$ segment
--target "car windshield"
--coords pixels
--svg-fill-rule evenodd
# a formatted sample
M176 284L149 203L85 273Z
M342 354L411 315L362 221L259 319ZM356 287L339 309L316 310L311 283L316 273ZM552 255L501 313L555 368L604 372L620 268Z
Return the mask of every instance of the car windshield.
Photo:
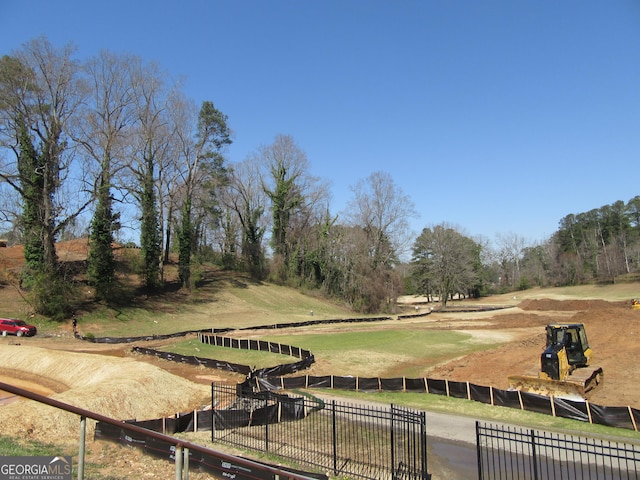
M25 321L19 320L13 320L13 323L18 326L25 326L27 325Z

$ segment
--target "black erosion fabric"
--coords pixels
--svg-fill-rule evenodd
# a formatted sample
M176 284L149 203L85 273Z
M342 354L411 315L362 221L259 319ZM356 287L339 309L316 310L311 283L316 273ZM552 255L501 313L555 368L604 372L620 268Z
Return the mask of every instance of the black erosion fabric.
M554 407L556 414L556 416L585 422L589 422L589 417L586 402L582 402L559 398L554 398Z

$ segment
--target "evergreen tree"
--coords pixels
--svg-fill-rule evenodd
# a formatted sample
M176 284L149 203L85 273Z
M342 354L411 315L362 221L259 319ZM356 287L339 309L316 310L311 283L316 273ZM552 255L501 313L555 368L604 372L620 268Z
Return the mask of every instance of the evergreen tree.
M178 233L179 247L179 264L178 268L179 278L182 286L189 288L191 287L191 257L194 231L191 219L191 209L192 203L190 198L187 198L183 206L181 226Z
M429 296L437 295L443 307L456 294L466 295L474 291L478 285L478 273L475 268L479 251L476 243L453 228L445 224L441 224L430 228L425 228L415 242L413 248L413 274L416 281L418 294Z
M119 227L118 220L119 216L112 211L112 201L110 189L109 172L105 169L101 177L97 193L97 203L92 221L89 242L88 268L87 272L89 280L95 288L95 297L104 301L112 298L114 288L116 284L116 264L112 246L114 241L113 234Z
M95 57L88 60L84 65L83 70L86 74L90 88L90 94L79 115L82 121L81 135L77 135L77 140L88 161L95 164L95 178L93 192L96 206L92 220L89 240L90 246L88 261L88 278L95 288L96 299L104 300L114 298L113 291L116 285L116 264L113 249L114 235L119 227L119 215L113 213L113 184L131 152L126 150L134 139L134 130L135 118L132 71L138 58L127 55L118 55L103 51Z
M287 234L290 224L290 220L292 213L302 202L302 197L298 195L295 182L297 178L288 176L289 172L285 166L281 164L272 169L273 180L275 185L273 190L267 190L267 194L271 200L272 204L273 225L272 246L276 255L282 255L286 259L288 258L287 239Z
M184 202L182 208L182 219L180 229L178 233L179 249L179 276L182 286L186 288L191 288L191 256L194 248L196 239L194 221L192 217L194 198L197 202L199 194L207 199L199 203L208 203L207 207L210 212L217 211L216 188L227 181L228 173L222 164L224 160L221 153L224 147L232 142L230 138L231 132L227 125L227 116L218 110L211 101L204 101L198 115L197 127L193 149L188 148L185 152L186 168L184 175Z
M154 166L153 157L148 156L146 160L146 169L141 198L142 219L141 228L141 252L143 259L143 267L142 275L144 284L147 288L154 289L158 288L160 284L160 263L161 251L160 232L158 220L158 212L156 202L156 197L154 187Z
M253 278L260 280L264 278L266 266L265 261L264 251L262 247L262 240L265 232L265 228L259 226L259 220L263 213L262 207L252 209L248 206L246 206L244 218L245 223L242 234L242 250L246 265L245 267Z

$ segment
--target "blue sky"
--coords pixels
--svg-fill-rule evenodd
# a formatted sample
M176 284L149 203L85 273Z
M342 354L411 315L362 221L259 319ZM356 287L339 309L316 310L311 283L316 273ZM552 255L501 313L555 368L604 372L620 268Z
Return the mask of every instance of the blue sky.
M118 53L132 53L157 62L174 77L185 77L185 92L198 103L209 99L228 116L235 140L228 152L229 161L240 161L260 146L270 144L278 133L292 135L311 163L311 173L330 181L334 212L342 211L351 195L350 187L376 170L387 171L414 203L420 217L413 221L414 231L446 221L470 235L495 239L497 234L515 234L535 242L556 232L560 218L640 195L638 165L640 143L640 3L636 0L510 0L462 1L398 0L192 1L137 0L101 2L82 0L0 0L0 54L7 54L41 34L58 47L73 41L82 60L105 49Z

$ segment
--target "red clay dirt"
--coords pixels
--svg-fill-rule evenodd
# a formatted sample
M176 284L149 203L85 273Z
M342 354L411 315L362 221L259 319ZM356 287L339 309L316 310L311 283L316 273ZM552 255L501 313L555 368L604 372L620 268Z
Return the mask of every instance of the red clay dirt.
M545 326L549 323L584 323L589 341L594 354L593 364L602 366L604 373L604 384L594 391L589 398L590 402L605 406L630 406L640 409L640 365L638 358L640 335L640 311L632 310L628 302L609 302L601 300L553 300L542 299L521 301L516 312L496 316L490 319L494 330L516 328L539 327L539 332L491 350L475 353L436 367L429 372L431 378L445 378L457 381L467 381L481 385L508 389L508 376L514 374L525 374L538 371L540 357L545 345ZM474 327L464 326L468 330Z

